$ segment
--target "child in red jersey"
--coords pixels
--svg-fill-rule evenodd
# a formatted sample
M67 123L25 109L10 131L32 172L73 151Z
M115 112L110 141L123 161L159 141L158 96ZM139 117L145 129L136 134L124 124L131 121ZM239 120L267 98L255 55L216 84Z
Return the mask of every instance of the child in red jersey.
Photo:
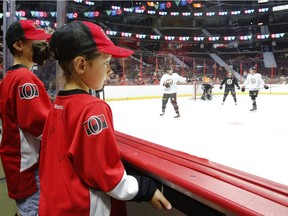
M38 215L39 191L38 159L41 139L44 126L51 104L50 100L43 84L31 71L32 67L35 63L43 63L46 57L42 58L43 54L41 50L45 50L46 39L50 39L51 35L46 33L43 29L33 21L29 20L20 20L11 24L7 30L6 37L6 42L8 47L14 58L14 63L8 69L0 85L0 115L2 122L2 140L0 146L0 154L7 184L9 197L16 200L19 215Z
M91 215L100 216L123 216L127 214L124 200L149 201L157 208L171 209L171 205L159 190L153 180L143 176L133 176L127 174L122 163L115 139L112 112L108 104L104 101L89 94L89 89L100 90L111 72L110 63L111 57L121 58L130 56L133 52L129 50L115 46L100 27L93 23L82 21L74 21L62 27L54 32L50 42L50 46L63 71L65 80L64 89L58 93L45 125L41 151L40 170L41 188L39 212L39 216L76 215L87 216Z

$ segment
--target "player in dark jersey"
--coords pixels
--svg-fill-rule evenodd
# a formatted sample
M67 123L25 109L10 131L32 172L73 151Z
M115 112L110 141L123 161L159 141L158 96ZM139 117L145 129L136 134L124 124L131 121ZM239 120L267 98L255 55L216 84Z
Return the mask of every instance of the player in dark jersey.
M235 105L237 105L237 101L235 87L236 86L239 91L240 89L240 87L236 77L234 77L234 73L233 71L229 71L228 74L228 76L224 78L220 84L220 89L224 88L223 87L223 85L225 85L224 94L223 98L222 105L224 104L227 97L230 91L235 103Z
M211 83L204 83L201 86L202 91L203 89L203 93L201 97L202 100L212 100L212 90L214 87L215 86Z
M133 51L115 46L100 27L94 23L82 21L73 21L56 30L53 34L50 42L50 46L63 71L65 82L64 88L58 93L45 125L41 150L40 170L41 188L39 212L40 216L61 215L70 216L75 215L79 216L100 215L105 216L126 215L125 200L149 201L157 208L171 209L171 205L157 187L156 183L148 177L128 175L122 163L115 138L112 112L108 104L103 100L89 94L89 89L99 90L103 87L105 80L109 78L111 71L110 63L111 57L120 58L131 56Z
M39 191L39 185L38 164L40 144L44 126L51 104L50 100L43 83L31 70L35 63L42 64L45 59L48 50L46 41L51 35L47 34L42 28L33 21L29 20L20 20L12 23L7 30L5 39L8 47L14 58L13 65L9 67L0 85L0 114L2 121L2 141L0 145L0 155L5 174L8 190L9 197L15 200L18 208L18 214L23 215L38 215Z

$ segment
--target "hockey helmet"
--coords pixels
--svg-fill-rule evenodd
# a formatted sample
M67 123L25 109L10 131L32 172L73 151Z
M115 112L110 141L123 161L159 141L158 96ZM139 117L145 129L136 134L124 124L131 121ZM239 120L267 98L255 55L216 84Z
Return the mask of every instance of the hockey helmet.
M256 72L257 68L256 70L256 66L252 66L249 70L251 72Z
M171 70L173 70L172 66L167 65L167 66L164 67L165 72L166 71Z
M172 74L173 70L172 66L168 66L170 65L164 67L164 72L171 74Z

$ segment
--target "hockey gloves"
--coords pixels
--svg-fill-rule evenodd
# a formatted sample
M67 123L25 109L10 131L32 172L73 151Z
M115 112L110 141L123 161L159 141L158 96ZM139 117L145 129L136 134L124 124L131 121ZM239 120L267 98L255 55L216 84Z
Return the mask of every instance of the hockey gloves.
M245 92L245 86L242 86L241 91L244 92Z
M240 90L240 86L238 86L237 89Z
M221 84L219 88L220 88L220 89L221 91L223 87L222 86Z
M265 90L266 89L269 89L269 86L268 85L264 85Z

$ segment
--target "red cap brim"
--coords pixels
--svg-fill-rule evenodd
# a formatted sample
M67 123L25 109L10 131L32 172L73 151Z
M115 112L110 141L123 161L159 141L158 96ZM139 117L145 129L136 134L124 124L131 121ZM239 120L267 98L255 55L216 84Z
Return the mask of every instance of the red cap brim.
M103 53L112 55L112 57L117 58L124 58L130 56L134 53L134 51L120 47L113 45L111 46L107 46L99 48L98 51Z

